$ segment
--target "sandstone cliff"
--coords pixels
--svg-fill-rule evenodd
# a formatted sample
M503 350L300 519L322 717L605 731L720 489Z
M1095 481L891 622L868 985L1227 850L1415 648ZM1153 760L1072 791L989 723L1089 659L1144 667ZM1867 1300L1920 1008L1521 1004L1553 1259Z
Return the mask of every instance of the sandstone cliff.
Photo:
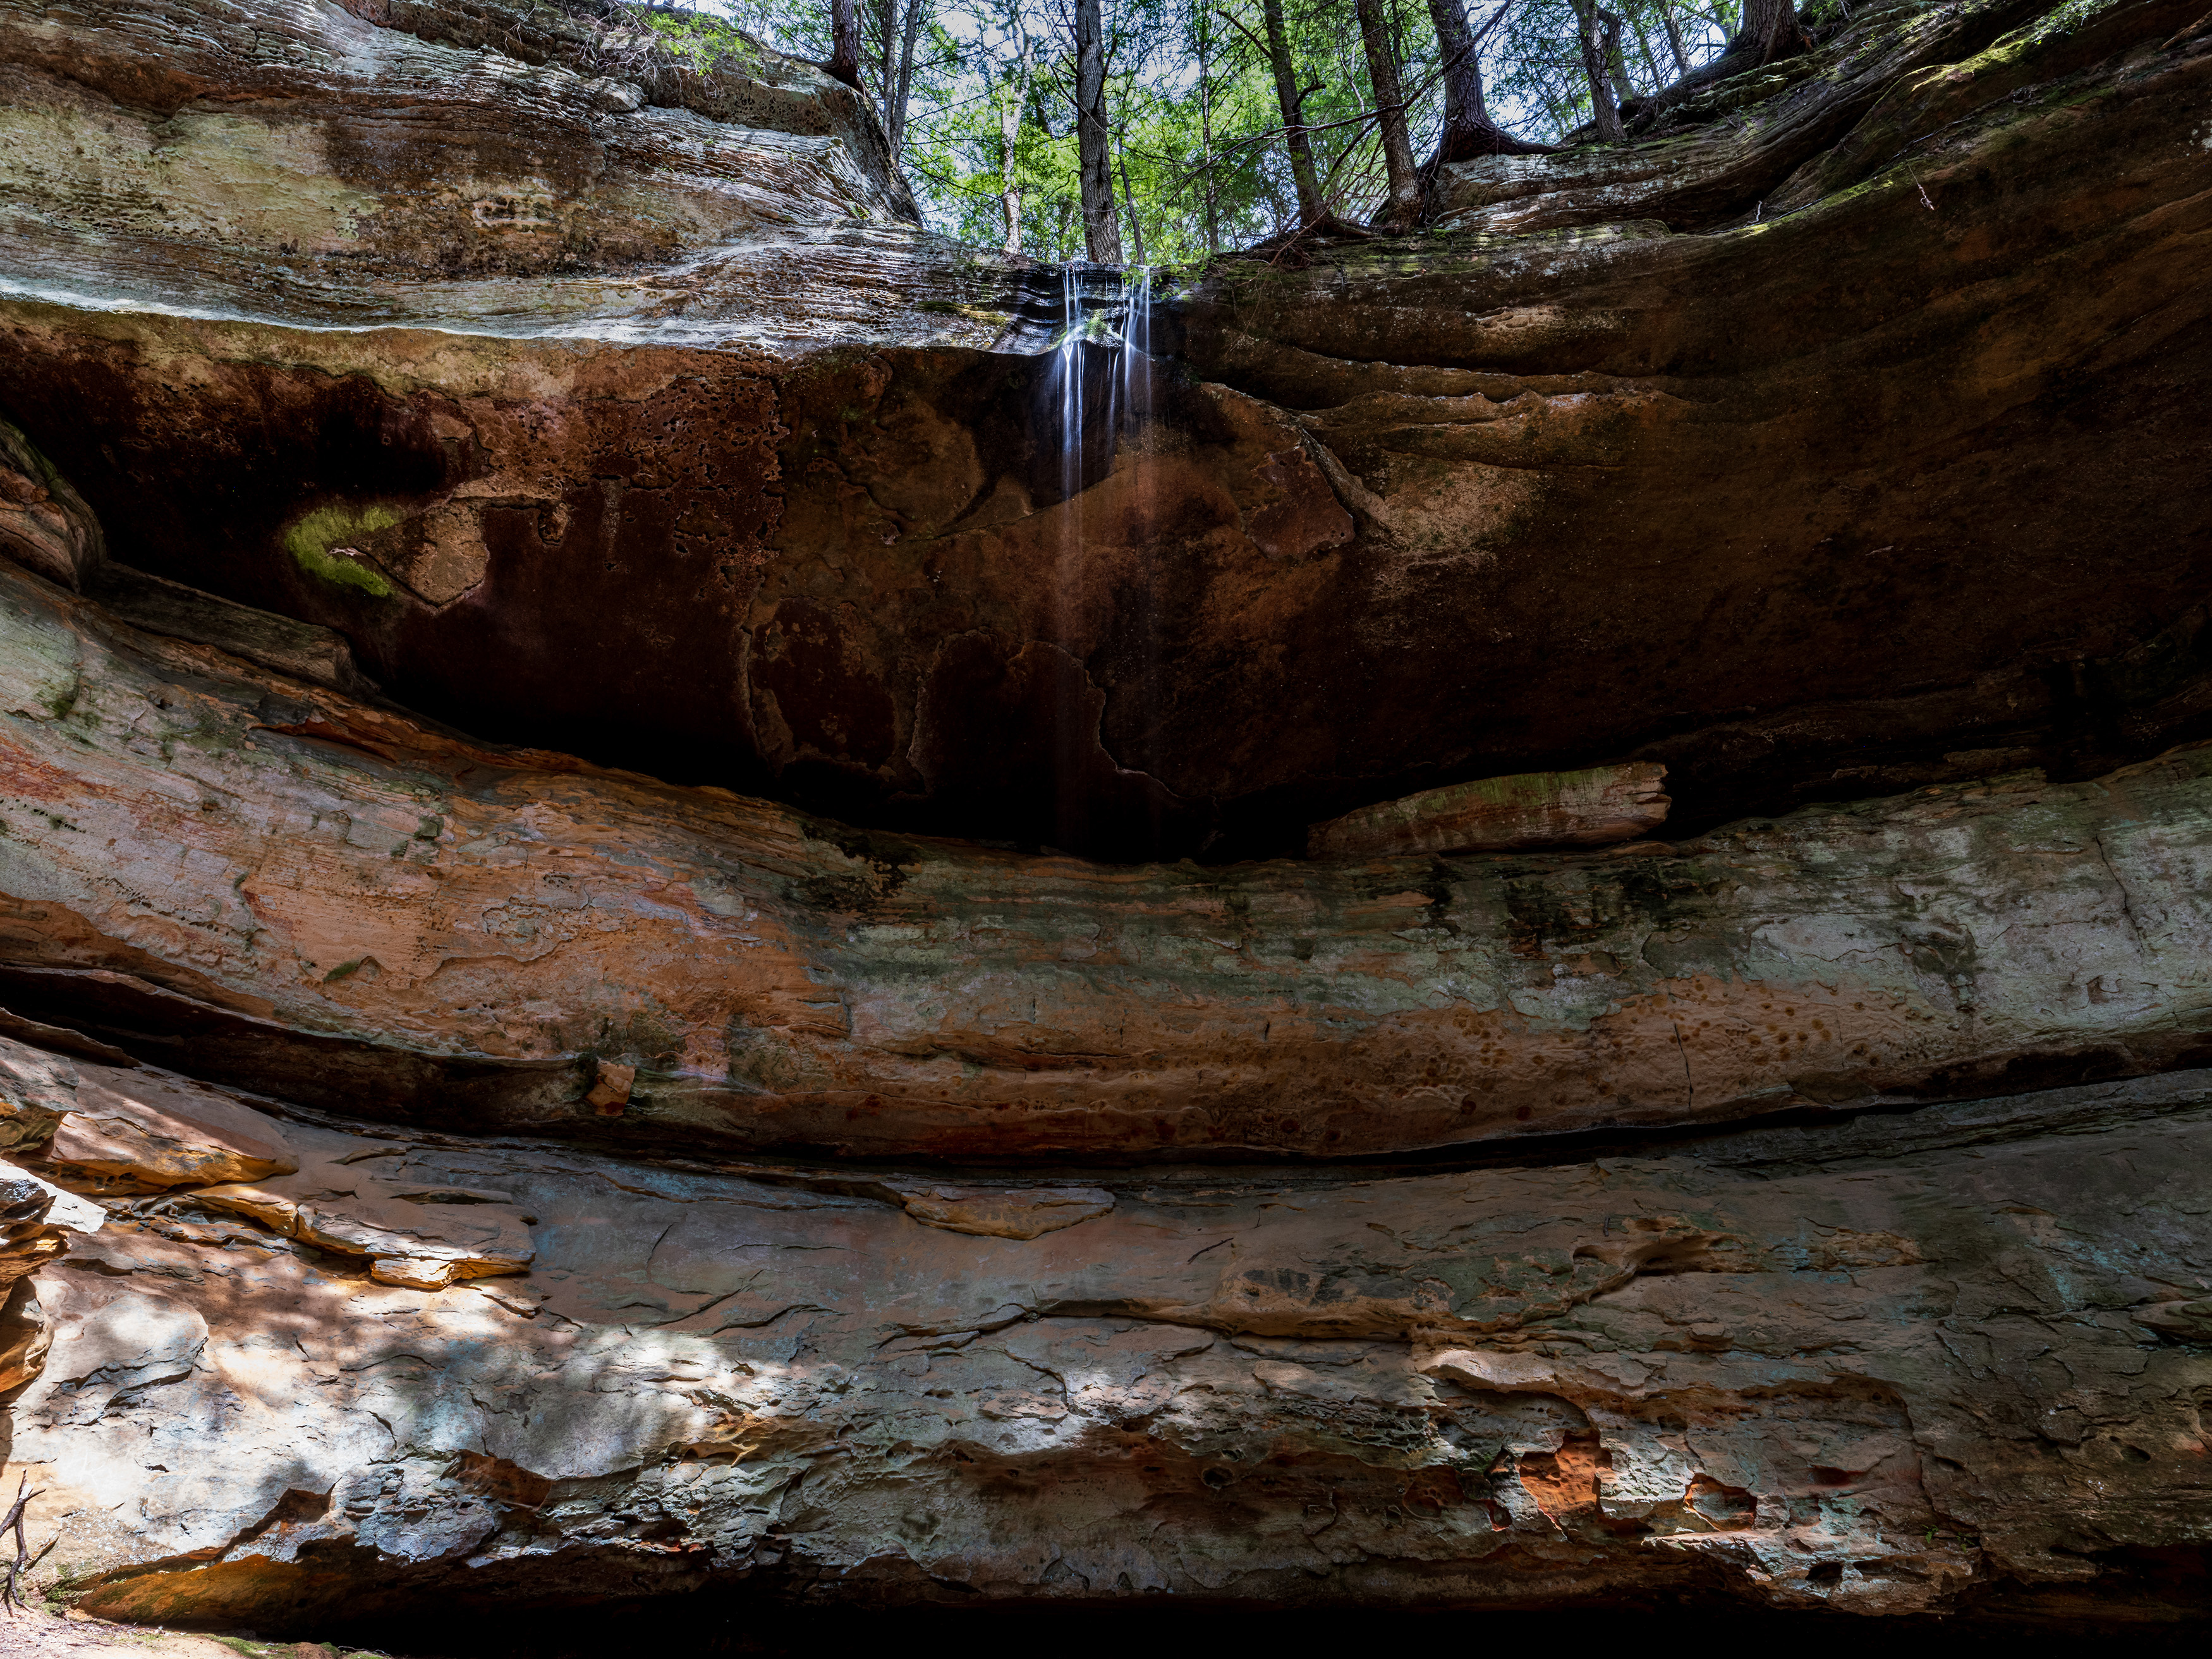
M1418 235L1302 246L1133 284L976 253L927 234L851 90L769 50L696 75L630 28L544 5L0 0L0 1137L10 1160L0 1366L52 1574L100 1614L300 1636L431 1607L702 1594L771 1601L1617 1607L1663 1596L1812 1613L2180 1621L2203 1614L2211 1325L2211 673L2204 658L2211 34L2201 0L1869 8L1801 60L1709 86L1635 143L1444 168ZM1421 815L1565 786L1478 781L1607 767L1639 783L1623 842L1486 851ZM1156 349L1057 341L1080 305Z

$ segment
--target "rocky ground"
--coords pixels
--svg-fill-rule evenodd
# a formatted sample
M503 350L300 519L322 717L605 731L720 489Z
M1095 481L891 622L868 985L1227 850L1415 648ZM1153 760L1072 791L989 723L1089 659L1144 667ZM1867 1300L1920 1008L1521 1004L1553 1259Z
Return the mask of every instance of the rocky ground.
M204 1635L114 1623L82 1615L64 1616L34 1607L0 1620L0 1659L239 1659L240 1649ZM252 1644L269 1650L266 1659L332 1659L337 1656L312 1644Z
M1565 1592L1752 1589L1771 1605L1909 1613L1944 1608L2008 1582L2087 1587L2154 1619L2194 1606L2159 1565L2203 1517L2203 1359L2212 1273L2200 1237L2207 1097L2200 1073L1444 1173L1152 1170L1073 1181L702 1163L347 1123L85 1062L76 1091L102 1091L110 1184L131 1121L166 1153L38 1285L54 1349L15 1406L13 1457L39 1474L78 1607L109 1617L301 1630L560 1584L609 1597L751 1581L876 1601L1173 1594L1206 1599L1514 1605ZM204 1182L204 1163L227 1152L262 1164L253 1182ZM82 1182L87 1154L62 1149L31 1161Z

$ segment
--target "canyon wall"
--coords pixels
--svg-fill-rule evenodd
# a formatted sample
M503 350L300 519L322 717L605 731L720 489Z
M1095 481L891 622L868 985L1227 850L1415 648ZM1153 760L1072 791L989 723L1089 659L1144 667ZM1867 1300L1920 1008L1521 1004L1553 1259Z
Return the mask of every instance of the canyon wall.
M2174 1624L2203 1616L2212 1265L2204 1188L2212 1044L2212 636L2206 635L2212 23L2195 3L1899 4L1839 21L1806 56L1706 87L1633 142L1443 167L1415 234L1305 240L1135 283L966 249L927 232L852 89L763 46L689 68L639 27L544 4L0 4L0 1155L1 1369L50 1583L99 1615L295 1636L435 1607L690 1595L744 1605L978 1603L1624 1607L1663 1598L1799 1612ZM1464 852L1398 798L1498 776L1605 767L1644 781L1630 840ZM1437 852L1360 848L1314 826L1352 814Z

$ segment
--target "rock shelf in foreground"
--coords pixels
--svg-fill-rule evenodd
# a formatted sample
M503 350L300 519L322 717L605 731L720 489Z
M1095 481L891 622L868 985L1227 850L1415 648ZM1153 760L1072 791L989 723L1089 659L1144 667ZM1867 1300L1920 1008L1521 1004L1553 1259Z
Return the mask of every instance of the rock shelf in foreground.
M2187 1323L2212 1283L2200 1224L2212 1126L2203 1073L1518 1167L1425 1174L1164 1170L1115 1176L1088 1218L1030 1238L945 1230L893 1194L856 1196L851 1170L790 1166L749 1176L508 1140L476 1141L294 1113L264 1125L305 1168L369 1170L389 1189L493 1190L526 1207L538 1250L528 1276L411 1289L183 1192L129 1200L40 1280L53 1356L15 1406L15 1457L52 1490L40 1514L87 1570L82 1606L106 1617L303 1630L453 1598L672 1592L716 1584L872 1601L1078 1599L1131 1595L1503 1607L1636 1593L1732 1594L1775 1607L1909 1613L2026 1585L2050 1615L2102 1606L2154 1620L2185 1613L2154 1564L2202 1535L2206 1461L2202 1334ZM1059 1188L1000 1177L1000 1205L1066 1201Z

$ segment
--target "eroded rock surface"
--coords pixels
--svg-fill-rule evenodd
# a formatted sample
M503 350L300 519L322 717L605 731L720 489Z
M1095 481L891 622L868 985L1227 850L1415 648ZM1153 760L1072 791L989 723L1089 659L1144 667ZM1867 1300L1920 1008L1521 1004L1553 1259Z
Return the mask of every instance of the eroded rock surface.
M1161 280L1139 319L1112 272L1075 274L1089 317L1071 344L1060 276L927 235L851 89L765 50L694 74L619 19L537 3L0 1L0 1390L70 1591L102 1614L294 1636L380 1614L707 1592L722 1601L1512 1607L1705 1605L2172 1624L2207 1612L2212 829L2203 592L2211 39L2201 3L1967 1L1862 9L1809 55L1635 112L1647 142L1444 168L1421 236L1291 247ZM1469 781L1544 770L1633 783L1574 819L1674 840L1462 855ZM1308 824L1345 819L1396 837L1297 860Z
M2012 1083L2120 1075L2192 1062L2211 1019L2212 750L2194 748L2081 785L2023 773L1613 852L1117 868L848 830L777 806L456 740L417 721L112 623L91 605L0 569L4 839L0 841L0 983L10 1007L246 1088L446 1127L593 1129L632 1139L979 1158L1255 1149L1328 1157L1631 1124L1662 1126L1799 1108L1971 1095ZM600 1119L595 1094L607 1064L634 1067L617 1118Z
M144 1069L84 1064L0 1036L0 1120L12 1155L33 1164L40 1172L94 1192L134 1193L294 1173L298 1165L255 1134L260 1117L218 1090Z
M355 1261L240 1222L210 1193L108 1200L114 1219L41 1280L57 1334L45 1375L18 1400L15 1457L33 1468L66 1555L97 1568L82 1605L107 1617L308 1626L441 1592L819 1584L864 1599L1078 1598L1167 1592L1243 1600L1531 1605L1632 1588L1728 1591L1771 1605L1893 1613L1958 1606L2003 1587L2073 1589L2153 1618L2187 1611L2133 1565L2203 1537L2208 1353L2192 1314L2212 1288L2202 1220L2212 1116L2201 1073L1532 1166L1433 1173L1151 1172L1121 1176L1088 1219L1029 1238L949 1231L804 1165L745 1175L290 1116L264 1125L305 1167L373 1169L390 1188L497 1190L527 1207L538 1253L528 1275L428 1290L380 1284ZM1061 1200L1001 1178L1003 1204Z
M107 1219L99 1206L27 1170L0 1162L0 1392L15 1391L40 1374L52 1344L52 1324L38 1299L35 1273L66 1255L72 1238L100 1231Z
M1309 857L1367 857L1518 849L1567 845L1597 845L1628 840L1661 827L1671 803L1662 791L1665 768L1644 763L1564 774L1540 774L1480 781L1437 789L1359 810L1310 830L1306 845Z
M919 232L848 89L774 53L689 81L574 18L496 6L134 6L0 9L12 158L0 184L8 409L100 516L125 563L340 635L370 681L469 731L788 799L850 821L1124 858L1291 853L1310 823L1464 779L1636 758L1669 767L1684 828L2033 765L2078 780L2208 733L2202 589L2205 149L2193 139L2212 51L2192 0L2063 7L1990 0L1869 10L1808 58L1708 88L1650 143L1464 163L1439 183L1436 231L1164 280L1142 393L1114 404L1107 347L1047 358L1060 279ZM1079 434L1057 428L1067 372L1103 415Z

